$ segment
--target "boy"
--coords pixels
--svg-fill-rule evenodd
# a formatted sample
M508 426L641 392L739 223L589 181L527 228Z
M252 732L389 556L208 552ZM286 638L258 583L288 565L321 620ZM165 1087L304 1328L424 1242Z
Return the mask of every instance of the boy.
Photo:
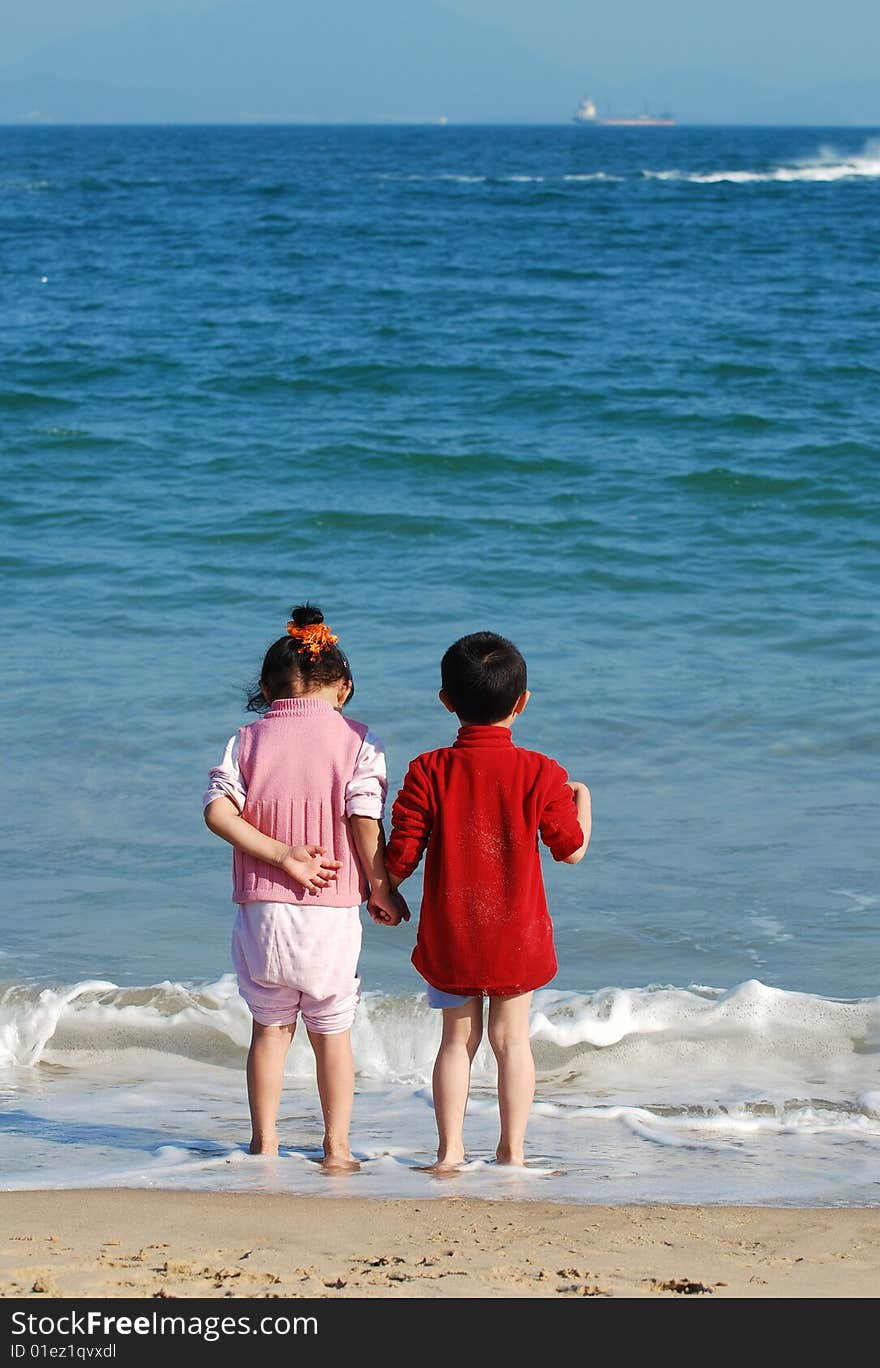
M553 978L557 966L537 844L538 834L556 860L574 864L584 858L591 833L591 796L585 784L568 782L565 771L547 756L514 746L510 729L529 701L525 660L513 643L491 632L478 632L455 641L442 658L440 701L461 723L454 745L420 755L412 762L395 803L385 865L393 888L412 874L427 849L423 898L413 963L427 983L428 1004L443 1011L442 1037L433 1073L433 1093L439 1141L435 1170L449 1170L464 1161L463 1123L469 1089L471 1064L483 1034L482 997L489 997L488 1038L497 1061L501 1133L496 1153L499 1164L523 1165L525 1132L534 1092L534 1064L529 1038L531 992Z

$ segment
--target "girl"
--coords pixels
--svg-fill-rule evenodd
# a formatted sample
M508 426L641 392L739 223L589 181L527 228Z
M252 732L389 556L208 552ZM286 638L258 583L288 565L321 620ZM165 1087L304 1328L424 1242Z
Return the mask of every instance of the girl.
M364 724L342 717L342 708L355 692L349 663L316 607L306 604L292 610L286 633L266 651L258 686L248 698L248 709L264 715L229 739L221 764L213 769L203 803L207 827L233 845L233 900L240 904L231 942L239 989L254 1018L247 1067L248 1096L252 1125L251 1154L278 1154L276 1125L285 1059L301 1012L314 1054L324 1125L324 1166L329 1169L358 1167L349 1154L349 1129L355 1088L350 1032L360 994L357 966L361 942L360 903L367 899L372 920L392 926L410 917L403 899L390 889L384 865L383 811L386 786L383 746Z

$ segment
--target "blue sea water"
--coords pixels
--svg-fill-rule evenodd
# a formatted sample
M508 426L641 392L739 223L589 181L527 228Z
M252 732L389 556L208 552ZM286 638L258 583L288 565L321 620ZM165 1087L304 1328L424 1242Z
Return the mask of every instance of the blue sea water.
M586 862L546 870L561 970L534 1008L539 1081L527 1175L500 1175L486 1162L495 1145L490 1060L481 1056L468 1126L475 1157L461 1190L564 1198L877 1202L880 1123L878 937L878 495L880 339L880 137L861 129L295 128L0 128L0 425L5 773L0 940L0 1147L7 1186L127 1183L306 1187L320 1181L310 1160L318 1133L309 1056L295 1044L285 1105L290 1146L272 1171L242 1156L247 1015L229 978L229 858L200 820L205 775L244 716L243 692L295 601L317 600L351 656L358 690L352 711L385 739L393 792L411 755L452 739L450 719L437 702L439 655L457 634L486 627L513 637L528 658L533 698L515 737L555 756L593 789L595 832ZM415 927L365 928L355 1147L365 1160L357 1192L430 1195L432 1180L415 1171L432 1150L429 1077L436 1031L409 963Z

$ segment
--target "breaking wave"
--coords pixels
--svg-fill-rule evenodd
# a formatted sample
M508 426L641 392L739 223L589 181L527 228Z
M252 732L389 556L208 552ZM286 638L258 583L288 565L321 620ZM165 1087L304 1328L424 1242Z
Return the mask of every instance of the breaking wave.
M860 152L846 154L831 146L824 146L812 157L794 161L790 164L762 169L730 169L713 171L645 170L641 173L645 178L663 181L678 181L696 184L710 184L727 183L742 184L775 182L780 183L804 182L827 183L844 180L874 179L880 177L880 139L871 139L866 142Z
M751 979L725 991L703 986L608 987L590 993L548 989L535 993L531 1030L537 1065L545 1080L572 1090L615 1089L648 1079L686 1086L698 1078L706 1085L754 1075L804 1078L817 1070L855 1077L880 1049L880 998L840 1000L776 989ZM251 1018L230 974L213 983L198 985L169 982L134 989L92 980L57 988L11 983L0 994L0 1066L32 1067L44 1062L75 1068L79 1058L122 1057L126 1051L150 1052L240 1068L249 1042ZM423 1084L429 1077L438 1036L438 1016L427 1008L421 995L394 996L366 993L354 1027L355 1054L362 1077L385 1083ZM491 1058L484 1044L476 1062L476 1079L494 1076ZM293 1053L292 1070L312 1069L307 1056Z

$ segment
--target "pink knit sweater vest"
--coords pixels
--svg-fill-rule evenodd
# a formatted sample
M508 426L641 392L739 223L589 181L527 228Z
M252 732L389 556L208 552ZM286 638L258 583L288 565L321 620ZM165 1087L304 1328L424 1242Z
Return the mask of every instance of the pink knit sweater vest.
M242 815L262 832L291 845L322 845L330 856L343 862L335 882L319 893L310 893L271 865L235 850L233 862L234 902L268 901L333 906L355 906L366 899L367 885L356 854L345 809L347 784L353 776L367 726L343 717L325 700L309 697L276 700L261 719L239 729L239 765L248 794Z

